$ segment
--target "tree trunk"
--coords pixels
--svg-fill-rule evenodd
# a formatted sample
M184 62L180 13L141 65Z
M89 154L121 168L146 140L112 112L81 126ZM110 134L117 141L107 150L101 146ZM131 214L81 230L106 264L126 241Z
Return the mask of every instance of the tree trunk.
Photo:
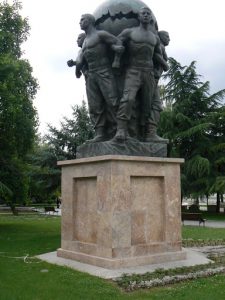
M199 197L196 197L195 199L195 203L198 207L199 205Z
M221 194L217 193L217 197L216 208L216 212L219 213L220 211L220 195Z
M17 216L18 214L18 210L16 210L16 208L14 204L12 203L9 204L9 205L14 216Z

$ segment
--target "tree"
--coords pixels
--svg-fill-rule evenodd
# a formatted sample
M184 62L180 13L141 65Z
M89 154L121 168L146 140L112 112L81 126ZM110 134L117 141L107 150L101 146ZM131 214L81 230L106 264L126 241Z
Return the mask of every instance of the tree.
M209 187L209 193L217 193L217 206L216 211L219 212L220 210L220 201L223 201L223 195L225 192L225 133L225 107L223 104L218 110L217 114L210 114L209 118L212 124L211 131L211 135L213 140L212 145L210 149L211 153L210 161L211 167L211 171L209 181L210 182Z
M29 166L30 164L29 173L30 197L33 197L37 200L42 202L48 200L58 194L60 190L60 182L61 168L57 166L57 161L76 158L76 152L77 146L81 145L88 139L92 138L94 132L86 106L83 101L81 106L77 105L72 107L72 117L71 119L64 117L59 129L50 125L48 127L49 131L44 138L44 142L39 141L38 145L36 145L34 152L29 157Z
M22 202L26 201L28 188L27 184L25 159L27 154L32 148L33 142L35 138L36 130L38 124L37 113L33 105L33 100L37 90L38 85L36 80L32 75L32 69L28 61L22 58L21 44L27 39L29 32L29 26L26 18L22 18L20 14L21 5L17 0L11 5L6 2L0 3L0 146L0 163L1 167L0 176L0 182L12 192L10 197L5 198L13 207L15 202Z
M57 157L64 157L64 159L72 159L76 158L76 153L78 145L79 146L89 139L93 138L94 132L85 102L83 101L81 106L77 105L72 107L72 119L64 117L59 130L57 128L50 125L48 126L49 132L44 139L48 144L49 146L53 148L55 152Z
M57 165L57 160L65 159L65 157L57 157L53 148L46 144L39 143L36 146L32 154L30 154L28 158L29 166L28 172L29 180L29 193L30 199L35 199L36 202L44 202L49 201L54 198L60 193L60 181L61 169Z
M196 71L196 63L192 62L189 66L182 66L175 60L171 58L169 61L170 68L164 77L168 80L163 90L164 98L167 105L161 116L159 128L164 137L170 139L169 150L169 156L174 157L184 157L185 163L182 167L182 195L187 196L193 195L196 199L200 196L205 195L213 192L213 186L215 183L215 174L216 164L220 163L220 167L224 162L221 157L224 146L222 139L224 135L224 105L220 104L225 94L225 89L211 95L209 94L209 82L202 83L199 76Z

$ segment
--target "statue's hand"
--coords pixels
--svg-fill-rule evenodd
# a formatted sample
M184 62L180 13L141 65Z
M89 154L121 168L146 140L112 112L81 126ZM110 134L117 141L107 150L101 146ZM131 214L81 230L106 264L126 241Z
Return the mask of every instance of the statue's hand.
M80 69L76 68L76 72L75 73L77 78L80 78L82 74L82 73Z
M117 53L122 54L123 53L125 49L124 46L120 45L112 45L113 52L114 51Z
M163 69L165 72L169 70L169 66L166 62L164 66L163 64Z
M70 67L75 66L76 65L75 61L74 61L71 59L67 61L67 65Z
M88 76L88 70L84 70L83 74L86 79Z
M113 63L112 64L112 68L119 69L120 67L120 60L118 59L114 59Z

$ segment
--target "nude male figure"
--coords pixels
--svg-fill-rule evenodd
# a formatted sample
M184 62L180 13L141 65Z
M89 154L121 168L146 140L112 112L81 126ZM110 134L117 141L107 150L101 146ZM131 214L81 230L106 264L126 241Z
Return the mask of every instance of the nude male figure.
M162 57L159 37L151 31L151 27L152 15L150 9L146 7L140 8L139 17L140 23L139 27L125 29L118 37L124 44L127 47L129 55L129 60L128 67L126 71L123 95L121 99L117 115L117 131L114 140L117 141L125 141L128 137L128 122L130 121L137 94L139 92L141 96L141 109L146 119L149 117L152 99L155 87L153 57L162 64L164 68L168 68L167 64Z
M105 31L96 30L95 25L94 27L95 21L94 16L89 14L85 14L81 16L80 25L81 29L85 31L86 36L82 48L82 52L77 62L76 69L76 75L79 79L81 75L82 66L86 63L88 67L88 75L86 79L86 87L89 109L91 119L94 124L95 131L95 135L94 139L88 142L100 142L111 138L115 134L116 126L116 111L118 107L118 100L116 83L112 72L112 68L108 53L108 47L110 46L112 50L118 53L123 52L124 48L120 40L111 34Z

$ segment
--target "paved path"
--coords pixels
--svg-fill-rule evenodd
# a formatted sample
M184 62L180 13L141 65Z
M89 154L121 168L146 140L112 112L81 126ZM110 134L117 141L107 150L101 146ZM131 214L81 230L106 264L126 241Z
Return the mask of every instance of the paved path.
M225 221L218 221L206 220L205 223L205 227L218 228L225 228ZM193 226L199 226L199 225L198 221L185 220L184 223L184 225ZM52 215L56 215L61 216L61 208L59 208L58 210L57 208L57 213L51 212L48 214ZM200 226L202 227L203 225L201 224Z
M225 221L218 221L206 220L205 223L205 227L218 228L225 228ZM184 225L195 226L199 226L198 222L197 221L193 221L185 220L184 223ZM56 210L59 212L57 214L53 213L51 214L61 216L61 208L60 208ZM200 226L202 227L203 225L201 224Z
M215 256L213 257L224 256L225 254L225 245L219 245L215 246L210 246L196 247L187 248L189 249L199 253L201 253L206 257L208 257L208 255Z

